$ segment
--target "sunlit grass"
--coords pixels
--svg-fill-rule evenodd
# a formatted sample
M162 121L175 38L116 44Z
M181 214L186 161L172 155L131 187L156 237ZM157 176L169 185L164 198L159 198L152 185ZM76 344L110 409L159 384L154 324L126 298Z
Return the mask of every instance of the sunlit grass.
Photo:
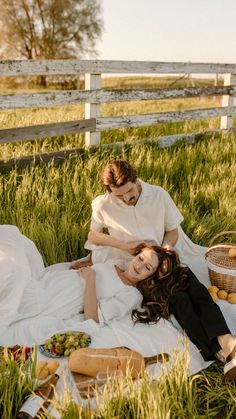
M222 136L218 135L209 139L203 139L194 145L178 146L167 149L161 149L156 145L149 144L132 147L127 145L121 151L101 149L94 153L87 152L82 156L73 156L59 165L41 163L37 166L30 166L25 169L16 168L7 173L0 175L0 222L18 225L22 232L29 236L35 241L43 255L47 264L72 259L85 254L83 247L88 230L91 213L91 199L103 191L98 177L102 167L112 158L126 158L136 167L141 178L148 182L162 186L169 191L172 197L185 217L184 226L186 232L196 242L206 245L211 237L219 231L235 228L236 211L235 202L236 185L233 174L236 170L236 144L234 135Z
M16 224L21 231L34 241L42 254L46 265L74 259L85 255L84 244L87 236L91 214L91 200L103 191L100 182L99 175L102 168L110 159L121 158L128 159L135 167L143 180L164 187L170 194L183 214L185 219L183 225L185 232L197 243L207 245L213 236L223 230L235 230L236 210L236 185L234 173L236 173L236 136L232 134L203 137L194 145L180 145L166 149L160 149L157 144L132 145L133 140L141 138L190 132L218 128L220 119L212 119L208 121L201 121L173 124L164 124L154 127L137 128L104 132L101 137L104 144L123 140L126 144L122 149L99 149L92 153L86 151L82 156L72 156L59 164L48 164L30 165L24 169L16 167L9 171L0 173L0 224ZM117 383L118 388L111 390L118 396L111 398L104 394L103 401L97 412L85 411L68 399L67 408L61 407L62 418L91 418L99 419L118 418L214 418L236 418L236 400L235 385L226 383L222 377L222 365L216 364L196 377L188 378L185 370L180 361L170 375L154 383L147 378L139 388L130 382ZM66 107L66 109L53 109L18 111L1 113L1 121L8 126L19 126L50 122L62 120L79 119L79 110L74 107ZM83 135L77 135L44 140L3 145L0 148L0 158L46 152L66 148L78 147L83 144ZM19 381L20 366L0 364L0 414L3 419L13 419L23 397L29 394L29 387L23 385L25 393L14 400L12 392L15 387L9 383ZM142 102L142 111L149 112L157 104ZM137 112L140 104L133 103L133 108L124 108L122 112ZM122 107L109 109L107 104L103 112L114 112L114 115L122 111ZM7 370L13 379L6 384ZM123 391L125 384L128 389L126 393Z
M0 357L0 415L1 419L14 419L20 408L27 397L31 394L35 387L35 376L36 352L32 357L32 363L25 363L23 355L19 355L16 359L5 351L4 354L1 350Z
M105 385L94 390L91 394L92 399L83 399L83 404L78 394L72 397L68 386L63 394L58 394L52 405L59 412L61 419L106 419L115 418L124 419L177 418L234 418L236 413L236 389L234 383L225 381L222 372L222 365L215 363L206 370L191 377L189 375L189 356L186 343L186 350L181 356L177 349L173 350L171 365L163 364L163 371L158 379L153 381L149 374L145 373L141 380L133 381L129 375L108 380ZM18 397L24 398L30 390L26 390L26 382L17 391ZM16 406L12 405L12 411L8 409L11 419L15 419L17 410ZM21 381L23 364L14 364ZM41 419L53 419L53 415L46 411L40 415ZM3 367L3 373L7 373L7 369ZM0 409L3 408L0 400ZM9 416L1 416L5 419Z
M221 97L202 97L198 98L163 100L120 102L101 104L101 116L103 117L153 113L161 112L178 111L186 109L197 109L221 106ZM158 124L154 126L105 131L101 133L101 144L106 144L118 142L131 142L137 140L151 137L156 138L167 135L182 134L218 129L220 125L219 118L210 118L207 120L191 121L174 123ZM24 127L28 126L70 121L84 119L84 105L67 105L62 106L39 108L8 110L4 110L0 112L0 125L1 129ZM0 148L0 159L51 152L51 151L81 147L84 145L84 134L75 134L34 141L19 142L5 145L3 143ZM138 88L184 87L189 85L189 79L176 80L179 77L146 77L137 76L133 77L108 77L102 79L102 87L115 89ZM212 86L214 83L214 79L193 79L196 86ZM9 89L9 94L18 90ZM1 94L7 94L6 87ZM31 88L29 92L36 91L36 88ZM28 89L23 89L25 94ZM22 91L22 85L18 92Z
M124 377L118 377L107 381L104 387L99 387L91 394L92 400L84 399L83 404L77 394L72 398L70 387L65 386L64 393L58 393L50 406L56 409L62 419L106 419L115 418L120 419L181 418L221 418L234 419L236 414L236 388L233 382L226 382L223 376L221 363L215 363L206 370L189 377L189 355L186 342L186 349L181 356L177 347L171 354L172 361L171 365L163 364L163 371L158 379L154 381L146 372L141 380L133 381L129 374ZM24 401L36 388L35 375L34 377L35 359L32 366L24 363L22 359L0 358L0 414L2 419L15 419L18 411ZM49 411L45 411L40 414L41 419L52 419L55 417Z

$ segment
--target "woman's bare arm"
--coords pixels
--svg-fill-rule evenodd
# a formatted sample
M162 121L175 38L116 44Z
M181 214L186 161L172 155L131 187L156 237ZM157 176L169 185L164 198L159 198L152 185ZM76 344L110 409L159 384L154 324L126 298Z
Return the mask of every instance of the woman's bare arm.
M90 267L87 267L83 268L78 271L79 275L83 277L85 280L84 301L84 318L85 320L90 319L92 319L98 323L99 323L98 310L98 306L96 292L96 275L95 271L91 268Z

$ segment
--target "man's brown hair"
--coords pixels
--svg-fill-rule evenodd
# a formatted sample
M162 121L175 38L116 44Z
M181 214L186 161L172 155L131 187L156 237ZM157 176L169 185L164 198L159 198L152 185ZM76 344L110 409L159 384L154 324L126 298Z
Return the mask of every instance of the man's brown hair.
M137 179L137 174L135 170L127 161L123 160L114 160L105 166L105 167L102 172L101 176L102 184L109 190L107 191L111 191L110 186L115 187L119 187L124 185L129 182L135 183Z

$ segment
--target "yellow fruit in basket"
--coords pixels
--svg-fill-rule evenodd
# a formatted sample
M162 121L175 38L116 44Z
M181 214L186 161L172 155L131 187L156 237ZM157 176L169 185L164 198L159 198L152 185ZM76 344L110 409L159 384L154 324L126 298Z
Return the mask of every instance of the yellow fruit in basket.
M236 246L231 248L230 248L228 253L229 257L233 257L232 258L236 257Z
M216 302L218 299L218 297L216 293L214 292L210 292L210 294L214 302Z
M53 360L49 362L48 361L47 365L49 373L50 374L54 374L58 368L60 364L57 360Z
M218 297L219 298L223 300L227 300L228 296L228 293L226 291L222 290L221 290L217 293Z
M210 294L211 293L216 293L217 294L219 290L219 288L215 286L209 286L208 290Z
M232 304L236 304L236 293L233 292L228 294L228 299L227 297L228 302Z
M40 361L39 361L36 366L36 370L35 372L36 378L42 380L46 378L49 374L47 363L48 362Z

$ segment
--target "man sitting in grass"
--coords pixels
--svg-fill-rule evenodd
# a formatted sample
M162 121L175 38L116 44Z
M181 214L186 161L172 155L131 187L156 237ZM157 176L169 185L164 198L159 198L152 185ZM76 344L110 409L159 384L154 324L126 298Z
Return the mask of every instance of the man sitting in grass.
M104 167L101 177L102 183L106 188L108 192L95 198L92 203L92 217L89 235L85 247L93 252L89 263L102 262L110 259L115 260L123 258L129 259L143 243L153 244L168 248L174 248L178 253L182 263L188 265L202 283L208 287L209 281L205 259L206 248L194 244L183 231L180 225L183 220L183 217L168 193L159 186L148 184L139 179L135 170L126 160L114 160ZM80 267L82 262L75 262L72 267ZM104 228L109 234L103 233Z

